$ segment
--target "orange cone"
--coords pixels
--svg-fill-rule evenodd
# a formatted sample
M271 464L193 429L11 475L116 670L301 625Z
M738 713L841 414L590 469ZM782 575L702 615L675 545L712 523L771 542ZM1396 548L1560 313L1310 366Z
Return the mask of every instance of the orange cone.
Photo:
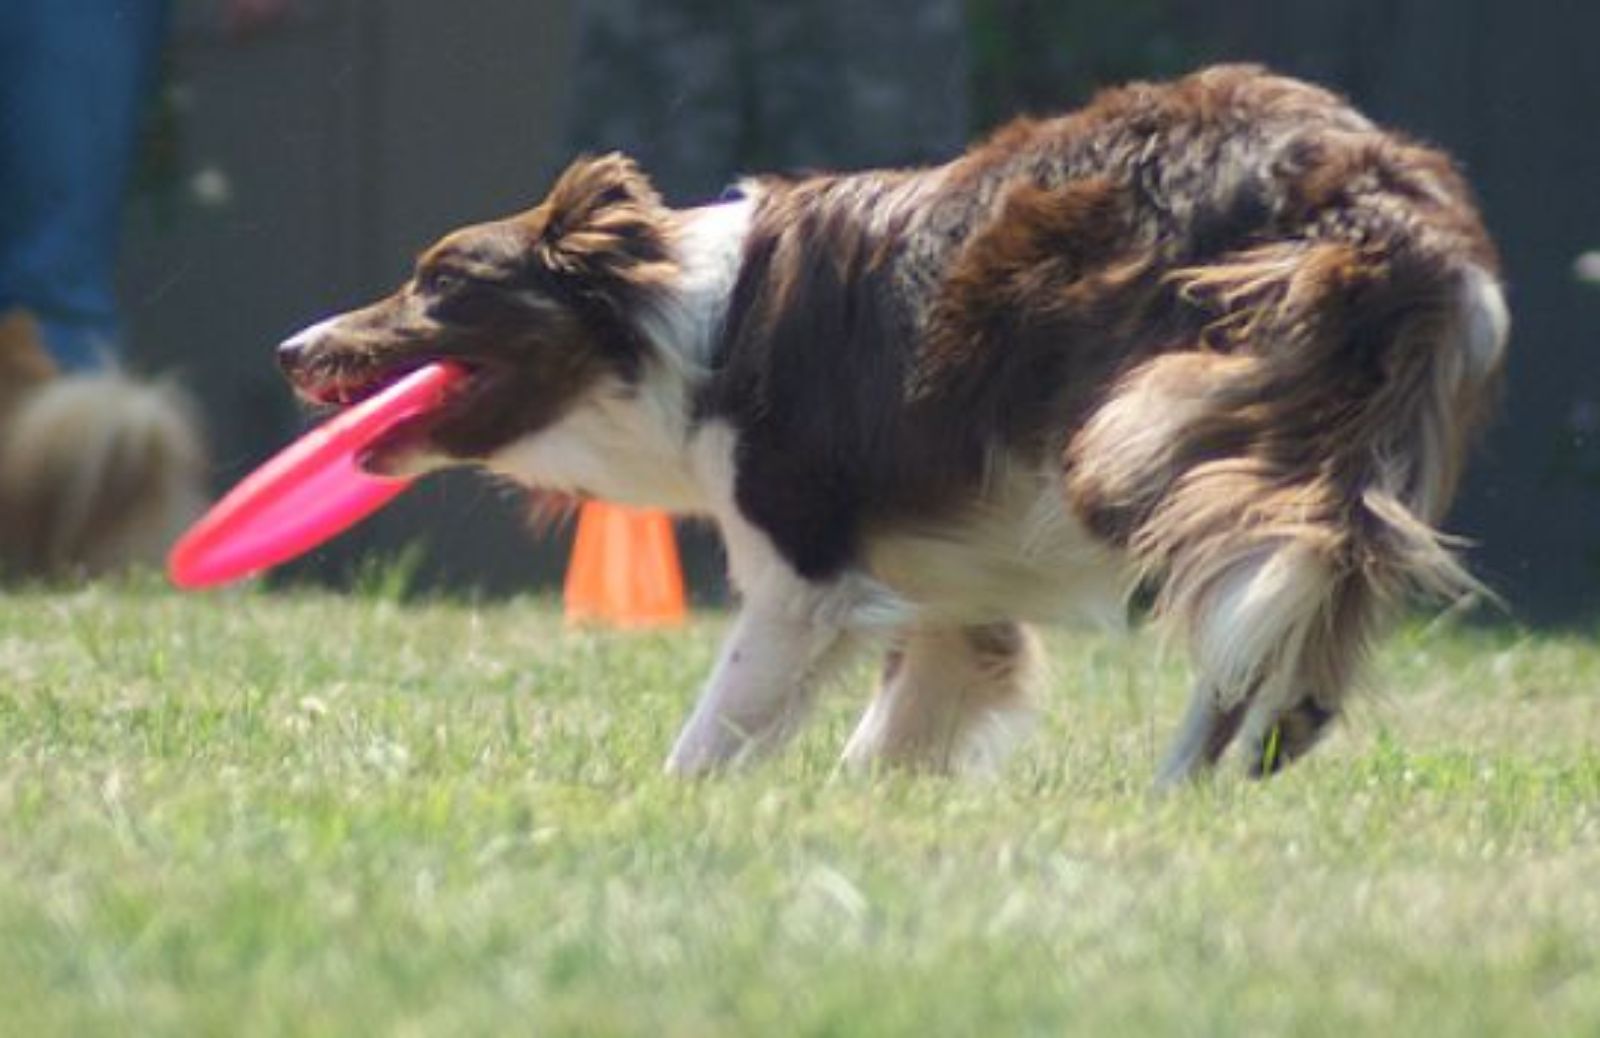
M581 510L564 590L566 619L570 622L595 623L631 628L682 624L687 614L683 579L671 522L663 511L637 510L600 502L587 502Z

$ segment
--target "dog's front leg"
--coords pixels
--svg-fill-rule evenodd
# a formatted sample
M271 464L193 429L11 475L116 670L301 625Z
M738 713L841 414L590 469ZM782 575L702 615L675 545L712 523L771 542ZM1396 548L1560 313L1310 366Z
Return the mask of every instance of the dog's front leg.
M747 600L724 646L707 687L677 741L666 766L669 773L688 776L703 774L760 758L781 746L796 732L808 713L818 684L843 655L848 636L824 605L825 593L792 585L757 589Z

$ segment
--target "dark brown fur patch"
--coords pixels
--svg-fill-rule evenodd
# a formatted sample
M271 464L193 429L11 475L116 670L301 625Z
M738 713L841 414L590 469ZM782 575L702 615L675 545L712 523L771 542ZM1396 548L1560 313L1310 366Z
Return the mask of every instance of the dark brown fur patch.
M675 273L665 208L658 193L631 159L616 153L574 162L554 185L544 203L521 218L534 243L534 256L539 268L592 292L638 292L668 284Z
M1494 254L1463 185L1444 156L1377 129L1326 91L1245 67L1207 70L1170 86L1138 85L1106 93L1086 110L1060 119L1018 122L946 167L930 171L765 181L705 413L730 419L741 434L740 502L805 575L822 576L849 564L863 525L932 516L971 504L996 453L1065 451L1076 508L1092 528L1125 545L1180 475L1205 462L1232 458L1265 474L1235 489L1268 495L1317 467L1331 467L1325 510L1347 509L1353 478L1381 437L1397 435L1392 404L1415 398L1433 347L1395 348L1411 330L1443 322L1462 262L1494 269ZM1207 402L1165 472L1131 496L1107 492L1074 445L1075 435L1141 366L1188 351L1219 360L1206 374L1172 391ZM1439 467L1446 498L1458 461Z

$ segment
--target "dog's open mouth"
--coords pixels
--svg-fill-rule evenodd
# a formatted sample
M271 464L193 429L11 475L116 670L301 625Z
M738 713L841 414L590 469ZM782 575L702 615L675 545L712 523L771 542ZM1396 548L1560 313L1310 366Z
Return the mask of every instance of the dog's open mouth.
M382 369L367 369L363 370L341 369L313 373L308 377L296 379L295 389L302 398L316 407L331 410L340 410L360 403L378 394L426 364L425 359Z
M526 367L500 357L454 351L396 359L386 365L337 364L326 358L289 374L297 393L312 409L327 414L360 405L430 363L445 362L464 368L464 377L453 382L433 409L398 422L375 438L359 460L362 468L377 475L410 476L448 466L467 465L483 461L517 435L527 431L538 415L537 378Z
M375 474L396 476L415 472L424 459L433 453L433 430L471 409L470 399L481 391L486 380L477 368L469 367L467 377L455 385L445 400L436 410L406 419L386 431L363 451L359 461L362 468ZM433 358L422 357L382 368L338 366L305 373L294 379L296 393L319 412L339 412L371 399L431 362Z
M390 476L412 476L477 456L470 444L477 440L474 434L490 413L495 411L511 373L493 364L475 364L454 360L466 369L466 376L452 386L441 403L432 410L404 419L382 433L362 452L358 464L369 473ZM345 379L316 386L314 392L302 389L301 394L321 408L340 411L370 399L430 362L426 359L401 365L358 379Z

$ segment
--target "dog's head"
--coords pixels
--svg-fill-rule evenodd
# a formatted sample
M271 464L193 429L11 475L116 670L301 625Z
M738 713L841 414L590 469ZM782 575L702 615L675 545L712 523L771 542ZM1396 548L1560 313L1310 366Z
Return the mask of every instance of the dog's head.
M369 467L390 471L411 467L422 457L432 463L481 461L517 440L548 427L592 393L639 378L652 346L640 331L640 315L677 275L670 238L670 212L632 160L614 154L578 160L564 172L541 205L511 217L454 231L420 255L411 278L385 299L307 328L278 347L279 364L302 396L321 405L343 406L362 400L422 365L439 360L459 361L471 374L442 409L385 439L368 460Z

